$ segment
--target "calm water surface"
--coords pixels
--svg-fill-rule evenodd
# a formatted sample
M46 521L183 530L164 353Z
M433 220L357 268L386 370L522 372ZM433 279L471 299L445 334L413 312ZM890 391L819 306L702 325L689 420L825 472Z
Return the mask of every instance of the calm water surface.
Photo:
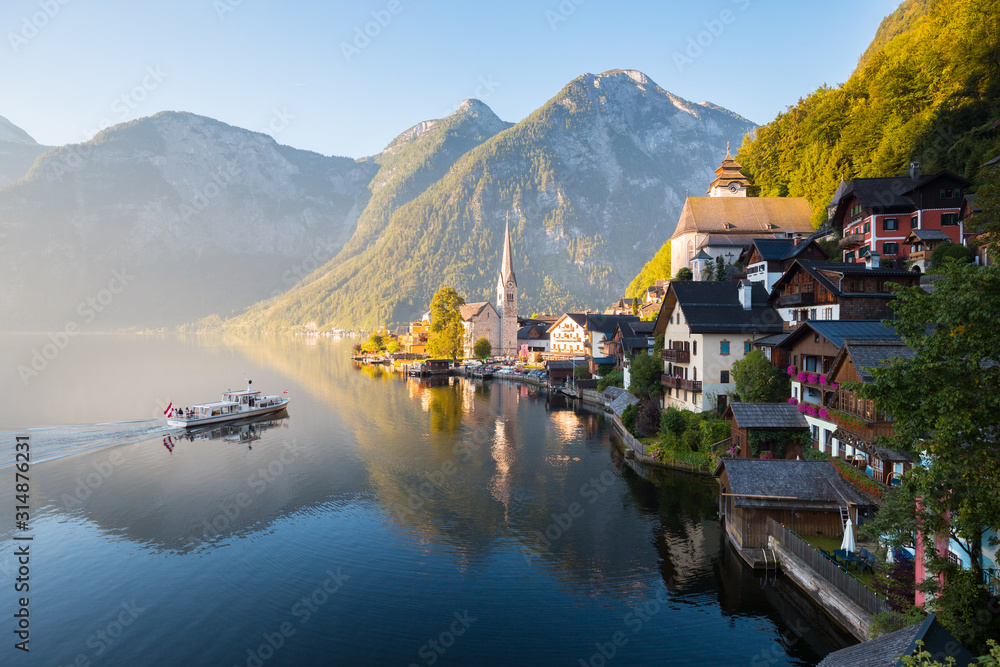
M77 337L26 384L17 372L47 340L44 336L0 336L0 368L7 390L0 418L0 498L6 498L0 534L0 663L7 665L595 665L810 665L853 640L833 630L786 580L753 576L726 546L717 519L718 491L714 479L633 470L618 454L609 426L599 414L508 383L419 382L350 364L347 342L298 338ZM242 386L244 373L265 393L290 392L288 415L258 423L187 436L158 419L164 406L215 400L222 390ZM30 655L13 649L17 535L30 535ZM30 530L15 530L13 444L17 434L30 434L33 451Z

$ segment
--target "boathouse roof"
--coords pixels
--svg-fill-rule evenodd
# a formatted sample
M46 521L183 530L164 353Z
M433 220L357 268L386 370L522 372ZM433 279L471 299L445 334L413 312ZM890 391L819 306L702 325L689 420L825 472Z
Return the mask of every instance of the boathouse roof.
M937 621L935 615L931 614L923 621L894 632L882 636L829 654L817 667L891 667L902 666L903 662L898 656L910 656L916 651L916 641L923 641L923 649L936 656L954 657L956 667L966 667L974 661L973 656L944 628Z
M724 469L727 474L730 492L736 495L735 502L736 507L791 507L807 509L825 509L854 503L858 505L869 506L872 502L842 480L834 466L825 461L802 461L751 459L723 459L718 470Z

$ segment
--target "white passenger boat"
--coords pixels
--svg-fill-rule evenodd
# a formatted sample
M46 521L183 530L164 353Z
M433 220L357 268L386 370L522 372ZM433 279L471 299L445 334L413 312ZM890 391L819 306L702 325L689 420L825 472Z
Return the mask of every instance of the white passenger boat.
M290 401L286 391L284 395L265 395L251 389L252 381L248 380L246 391L228 391L223 393L220 401L194 405L189 410L173 409L167 415L168 426L185 427L194 427L275 413L285 409Z

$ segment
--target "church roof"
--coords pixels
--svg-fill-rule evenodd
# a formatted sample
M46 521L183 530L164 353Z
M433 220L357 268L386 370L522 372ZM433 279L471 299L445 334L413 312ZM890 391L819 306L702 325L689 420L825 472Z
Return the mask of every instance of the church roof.
M759 236L775 235L787 232L812 233L814 229L810 220L811 210L807 199L798 197L687 197L672 239L687 233L704 233Z
M494 308L489 302L475 302L462 305L459 309L461 317L465 321L469 321L481 315L488 308Z

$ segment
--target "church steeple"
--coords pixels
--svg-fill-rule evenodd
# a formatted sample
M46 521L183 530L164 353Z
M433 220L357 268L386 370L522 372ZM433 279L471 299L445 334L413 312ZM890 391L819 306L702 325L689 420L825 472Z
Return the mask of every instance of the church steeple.
M497 299L497 312L500 317L498 336L498 346L497 353L503 356L517 356L517 310L518 304L517 285L513 267L509 226L509 213L505 224L504 243L496 291Z
M505 225L504 247L502 252L501 261L502 262L499 277L499 282L504 285L511 281L516 288L516 279L513 271L509 227L509 213Z
M741 166L731 155L728 141L726 156L719 168L715 169L716 178L710 185L708 193L712 197L729 196L735 196L746 197L749 180L741 173Z

